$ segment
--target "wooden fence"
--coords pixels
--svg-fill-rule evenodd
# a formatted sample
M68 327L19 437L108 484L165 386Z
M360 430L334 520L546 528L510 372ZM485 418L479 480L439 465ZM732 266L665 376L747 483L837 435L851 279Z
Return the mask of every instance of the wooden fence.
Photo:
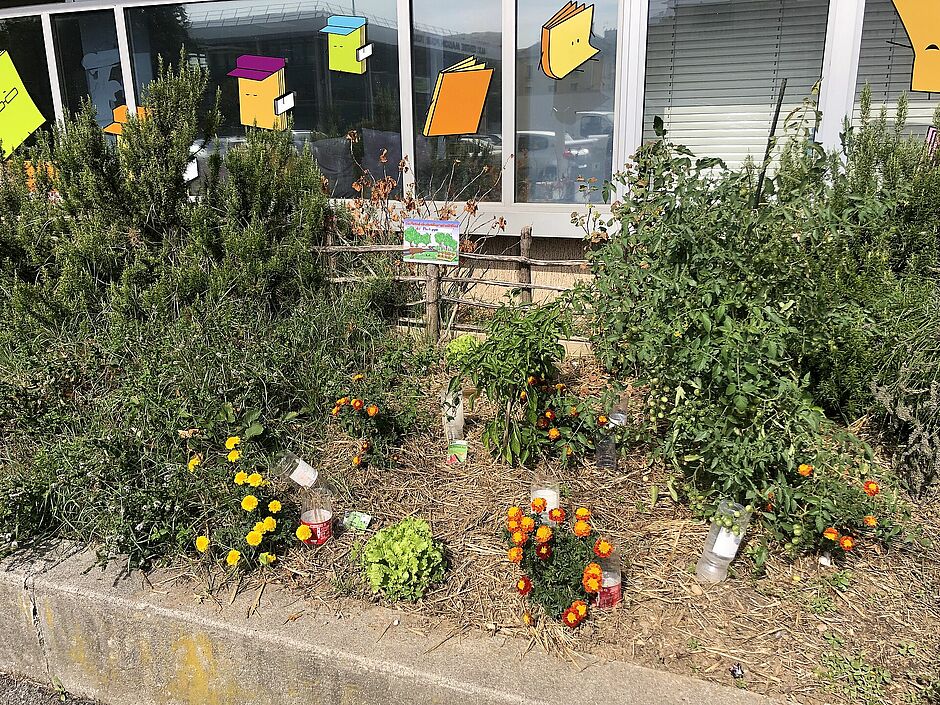
M589 262L584 259L535 259L530 256L533 238L531 226L522 227L518 245L518 254L488 254L472 252L460 252L460 269L433 264L416 265L424 269L424 276L397 275L391 278L397 282L423 285L424 295L422 299L404 304L409 307L425 306L424 318L405 317L400 320L405 324L424 326L430 338L439 339L442 333L441 318L442 303L452 304L454 313L444 332L453 330L477 332L483 328L456 322L456 309L461 306L495 309L501 305L467 297L467 292L475 286L482 285L520 291L518 306L532 305L532 291L567 292L571 287L532 283L532 268L560 267L565 268L585 268ZM328 245L315 248L318 253L329 254L330 282L338 284L354 284L366 281L367 277L360 275L338 276L337 254L386 254L392 260L400 259L404 252L402 245ZM516 282L475 275L475 263L506 263L515 265ZM451 284L454 291L442 293L442 284ZM457 269L454 274L444 275L445 270ZM573 336L572 341L585 342L583 338Z

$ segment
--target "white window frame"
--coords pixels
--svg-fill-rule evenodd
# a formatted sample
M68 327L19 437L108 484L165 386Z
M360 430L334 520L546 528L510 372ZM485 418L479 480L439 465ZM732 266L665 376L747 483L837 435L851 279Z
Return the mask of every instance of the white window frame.
M843 118L853 114L865 0L830 0L819 104L823 117L816 139L828 148L839 148ZM613 161L615 171L621 167L642 143L649 0L619 0L614 116ZM136 109L137 99L133 77L125 10L130 8L216 0L93 0L37 5L0 11L0 19L33 16L41 18L56 120L63 120L64 110L52 29L52 15L91 11L110 10L114 12L126 101L131 110ZM507 234L518 234L524 225L532 225L534 237L579 238L584 234L571 224L571 213L584 211L584 203L515 203L515 161L504 154L505 168L502 181L501 201L481 204L481 216L503 216L507 222ZM415 124L412 71L412 0L397 0L397 7L402 153L409 157L410 169L404 176L405 190L414 189ZM502 49L503 75L502 112L502 143L514 147L516 136L516 0L502 0ZM597 204L602 214L610 213L608 204Z

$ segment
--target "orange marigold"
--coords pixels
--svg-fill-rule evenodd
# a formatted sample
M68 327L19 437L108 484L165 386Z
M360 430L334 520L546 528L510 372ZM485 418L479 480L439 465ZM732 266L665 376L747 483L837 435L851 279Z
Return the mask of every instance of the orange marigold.
M842 536L839 542L840 547L845 551L851 551L855 545L855 541L853 537L846 535L847 536Z
M507 515L509 519L513 519L518 520L522 518L523 512L521 508L517 506L513 506L508 509Z
M531 501L531 508L534 513L541 513L545 511L547 507L547 502L545 498L541 497L537 497Z
M524 532L520 531L514 531L511 535L511 542L517 546L521 546L525 544L527 540L527 536Z
M517 564L521 562L523 555L523 551L521 547L515 546L508 550L507 555L508 560L513 563Z
M583 572L585 576L592 575L600 578L603 572L601 567L598 563L592 562L585 567Z
M540 417L537 422L537 427L542 430L548 428L550 421L544 417Z
M878 525L878 521L876 517L872 515L866 515L863 520L865 526L874 528Z
M527 383L529 386L533 386L537 385L539 381L538 377L534 375L530 375L527 379Z
M348 396L345 396L336 401L336 405L339 406L343 406L349 403L350 400Z
M566 514L564 509L560 507L550 510L549 514L549 518L552 522L559 523L563 522L565 520Z
M370 417L376 417L379 413L379 407L374 404L370 404L366 409L367 415Z
M364 405L364 401L360 399L353 399L351 403L352 406L356 411L360 411Z
M838 531L833 527L827 527L823 532L823 536L827 539L831 541L838 541L840 536Z
M587 521L579 520L575 522L573 529L573 533L577 536L583 538L589 536L591 533L591 526Z
M546 418L550 420L554 420L556 418L556 414L555 413L552 409L548 409L544 414Z
M806 477L810 476L815 468L811 465L807 464L800 464L798 468L798 472L801 476Z
M562 615L562 622L568 627L572 629L578 627L581 621L577 610L570 607L564 611Z
M520 521L520 527L523 532L530 533L535 527L535 522L533 518L529 516L524 516Z
M541 543L545 543L549 542L552 538L553 533L551 527L544 525L536 529L535 538L536 542Z
M588 607L586 603L581 600L577 600L571 604L571 609L575 609L582 620L586 616L588 611Z
M336 416L338 415L340 411L340 407L336 405L331 411L331 415L335 417Z
M556 428L551 428L548 433L549 440L556 440L561 437L561 432Z
M352 458L351 462L353 466L357 466L361 465L362 461L362 459L360 455L356 455Z
M516 587L520 595L525 596L531 592L532 586L531 580L527 577L523 576L516 582Z
M576 406L571 406L569 410L569 416L573 417L577 417L579 414L578 410Z
M507 519L507 528L511 534L521 530L521 521L514 519Z
M611 542L603 538L598 538L593 549L596 555L601 558L608 558L612 553L614 548Z
M866 480L863 484L863 488L865 492L868 496L873 497L877 495L880 491L880 487L879 483L873 480Z
M522 391L520 394L520 400L525 401L527 400L528 396L526 391Z
M599 592L601 585L601 578L590 575L585 575L582 579L582 585L587 592L591 594L594 594Z
M590 510L586 507L580 507L576 509L575 514L576 519L586 521L590 519L592 515Z
M599 415L597 418L597 422L599 426L605 426L608 422L608 417L605 415Z

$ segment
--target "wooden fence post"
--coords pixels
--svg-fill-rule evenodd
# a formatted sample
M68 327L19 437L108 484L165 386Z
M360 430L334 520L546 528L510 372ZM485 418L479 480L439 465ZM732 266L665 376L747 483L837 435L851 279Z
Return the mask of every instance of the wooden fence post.
M532 226L526 225L521 229L520 238L520 256L527 260L530 256L532 241ZM518 274L518 280L520 284L525 285L531 284L531 269L530 265L527 261L523 261L519 263ZM532 289L526 286L521 289L520 298L522 304L532 304Z
M439 265L427 265L425 288L426 296L426 330L428 335L431 340L436 342L439 338L440 334L440 269Z

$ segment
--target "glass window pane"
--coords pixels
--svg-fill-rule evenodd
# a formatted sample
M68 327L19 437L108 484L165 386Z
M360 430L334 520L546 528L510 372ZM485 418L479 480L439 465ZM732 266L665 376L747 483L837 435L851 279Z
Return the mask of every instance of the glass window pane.
M38 17L21 18L0 20L0 49L8 52L15 68L28 94L46 121L42 129L50 129L55 121L51 87L45 53L41 22ZM0 86L0 92L6 89ZM29 137L25 143L31 142Z
M501 201L501 172L504 155L502 144L502 71L501 0L491 0L453 4L432 0L413 0L413 80L416 151L415 170L418 195L424 198ZM440 73L471 57L476 59L476 71ZM435 107L432 121L427 120L433 102ZM439 83L441 87L437 101L432 100ZM463 99L455 103L453 97Z
M612 169L618 14L618 0L596 0L579 11L580 6L548 4L541 0L519 0L517 26L516 201L521 202L576 202L601 200L600 185L611 176Z
M914 60L914 50L903 23L891 0L867 0L865 10L859 66L857 87L859 95L866 82L871 86L872 104L876 115L881 105L887 105L889 118L894 115L893 109L900 94L907 94L909 107L907 123L915 133L925 134L928 126L932 123L933 114L940 102L940 92L933 93L912 91L912 79ZM856 102L855 119L859 119L859 106Z
M208 68L210 75L208 94L214 97L217 88L221 90L222 148L244 141L245 127L241 124L238 79L230 76L240 55L252 55L285 59L284 80L287 92L295 92L295 106L289 111L298 145L308 141L324 175L329 179L335 197L354 197L358 195L351 185L361 177L360 165L378 178L387 173L397 179L401 147L396 0L360 0L333 3L303 2L286 5L262 5L246 0L228 0L221 2L196 3L127 9L135 85L140 95L157 74L158 56L171 64L176 63L183 46L188 60ZM365 18L365 41L373 46L372 55L363 61L364 74L330 69L330 38L361 36L357 30L346 36L322 32L333 15ZM351 145L346 136L351 129L357 131L361 140ZM346 56L339 45L333 56ZM347 68L358 69L354 58Z
M763 159L781 79L788 80L782 115L799 106L821 77L828 16L828 0L650 0L644 117L644 140L654 139L653 118L662 117L671 140L689 147L697 156L716 156L725 160L731 168L741 165L749 154L759 161Z
M94 11L53 16L52 23L64 105L66 110L73 113L80 110L82 98L90 97L96 109L96 121L103 127L112 123L113 109L125 103L124 92L114 15L112 11Z

